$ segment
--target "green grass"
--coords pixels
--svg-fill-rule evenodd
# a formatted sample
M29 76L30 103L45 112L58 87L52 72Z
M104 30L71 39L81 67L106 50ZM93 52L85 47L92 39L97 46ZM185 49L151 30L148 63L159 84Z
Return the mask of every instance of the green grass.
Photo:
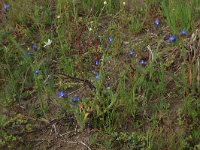
M0 114L0 147L11 150L17 146L21 149L25 149L34 145L36 135L34 133L44 134L33 127L39 124L39 129L43 129L43 125L52 126L51 121L56 119L66 131L72 128L79 134L84 133L88 130L92 131L87 144L93 149L182 149L199 149L200 131L199 125L200 121L200 65L199 40L200 36L199 23L200 4L198 0L192 0L188 2L179 0L126 1L125 7L122 0L107 0L105 5L104 1L86 0L59 0L55 1L47 0L41 1L37 0L33 2L29 0L14 1L8 0L8 11L3 10L2 3L0 15L2 17L0 25L0 63L1 70L0 75ZM176 37L176 41L170 43L167 37L172 34ZM44 141L42 143L45 150L53 141ZM58 97L58 91L64 91L65 97ZM159 19L160 23L157 27L153 24L155 19ZM183 29L187 29L188 35L180 35ZM78 102L72 102L74 96L80 97ZM52 43L45 47L45 42L52 39ZM68 122L65 118L70 119L70 115L75 119ZM198 37L191 42L192 34ZM129 54L132 50L136 53L133 57ZM145 64L141 65L139 60L144 60ZM32 48L33 44L37 46L36 50ZM95 79L98 72L100 79ZM97 66L95 60L101 61ZM26 54L31 51L31 56ZM66 128L65 122L69 123ZM112 37L112 41L107 40ZM36 69L39 73L35 74Z

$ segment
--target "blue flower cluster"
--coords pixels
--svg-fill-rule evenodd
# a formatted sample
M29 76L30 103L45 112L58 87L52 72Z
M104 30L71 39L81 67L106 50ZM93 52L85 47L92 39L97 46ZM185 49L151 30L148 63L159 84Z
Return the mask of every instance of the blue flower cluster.
M64 98L66 94L65 91L58 91L58 97L60 98ZM174 42L176 40L175 36L171 34L168 38L169 42ZM79 100L79 98L76 94L74 97L73 95L72 102L77 103ZM131 57L135 57L136 56L136 52L132 49L129 54L130 54ZM181 31L180 35L186 35L188 34L186 29L185 28ZM154 24L157 28L160 24L160 20L157 19L154 22ZM96 74L95 78L97 81L100 80L100 73L98 72L96 72ZM8 11L9 6L8 3L4 3L4 10L7 11ZM144 59L140 59L139 62L140 65L145 65L145 63L146 63ZM36 44L32 44L31 48L32 50L36 50L37 48ZM100 60L96 59L95 62L95 64L96 66L100 65ZM35 75L39 75L40 71L38 69L34 70L34 72ZM114 37L109 37L108 40L109 43L112 43L114 39L112 38ZM27 54L28 57L30 57L34 54L32 52L28 51Z
M169 35L168 39L170 43L171 42L174 42L176 39L174 35ZM156 27L157 28L160 23L160 20L156 19L154 22L154 23ZM188 34L186 29L184 28L181 32L180 34L183 35L187 35Z

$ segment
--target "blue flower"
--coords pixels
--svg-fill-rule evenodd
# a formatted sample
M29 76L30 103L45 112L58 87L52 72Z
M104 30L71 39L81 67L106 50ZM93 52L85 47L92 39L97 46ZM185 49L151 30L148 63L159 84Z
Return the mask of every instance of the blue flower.
M156 19L154 22L154 23L157 27L160 23L160 20Z
M185 28L181 31L181 35L187 35L187 30Z
M63 91L60 91L59 90L58 95L60 98L65 96L65 93Z
M8 3L4 3L4 5L3 6L5 11L7 11L9 6Z
M172 42L176 41L175 40L175 36L171 35L169 37L169 41Z
M100 63L99 59L98 61L97 59L95 62L96 65L99 65Z
M112 39L114 38L110 37L108 38L109 42L112 42L114 40Z
M146 64L144 63L146 62L142 59L138 62L142 65Z
M135 55L135 53L132 49L132 51L130 51L130 55L133 56Z
M31 47L33 49L37 49L37 47L34 43Z
M96 78L95 76L96 80L100 80L100 74L98 73L96 73Z
M39 74L39 70L34 70L34 74L38 75Z
M27 56L31 56L33 54L31 52L27 52Z
M72 100L74 102L78 102L79 101L79 97L78 96L74 96Z

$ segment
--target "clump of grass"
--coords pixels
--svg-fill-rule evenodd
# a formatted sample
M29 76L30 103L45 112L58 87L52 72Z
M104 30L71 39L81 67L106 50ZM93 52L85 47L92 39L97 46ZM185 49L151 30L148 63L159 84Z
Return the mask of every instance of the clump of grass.
M162 1L161 7L163 11L163 13L166 18L167 23L171 30L173 34L177 34L180 33L181 30L185 28L185 29L189 30L193 29L194 25L194 18L195 14L192 3L191 2L187 3L183 3L182 1L164 1L166 0Z

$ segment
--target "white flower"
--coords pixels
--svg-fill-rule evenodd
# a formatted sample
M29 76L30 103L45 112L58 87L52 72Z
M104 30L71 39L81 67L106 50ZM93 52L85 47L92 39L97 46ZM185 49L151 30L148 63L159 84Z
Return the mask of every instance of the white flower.
M57 18L58 20L60 17L60 15L58 15Z
M89 31L92 31L92 28L89 28Z
M125 0L123 3L123 6L127 5L126 4Z
M48 41L43 43L45 43L46 44L42 47L45 47L51 45L52 41L53 40L48 39Z
M107 1L104 1L104 5L107 5Z

